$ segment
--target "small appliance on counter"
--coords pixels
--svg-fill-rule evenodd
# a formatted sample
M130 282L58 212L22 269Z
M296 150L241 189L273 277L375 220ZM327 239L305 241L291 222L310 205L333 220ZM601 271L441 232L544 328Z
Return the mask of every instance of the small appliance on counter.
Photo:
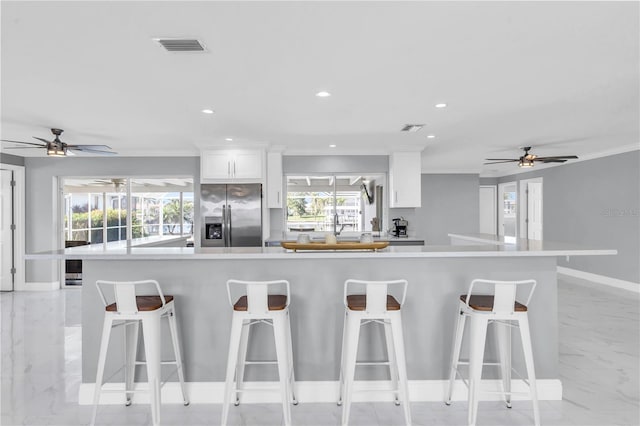
M408 237L407 230L408 225L408 221L406 220L402 217L398 218L395 218L391 221L393 221L392 235L395 237L403 238L407 238Z

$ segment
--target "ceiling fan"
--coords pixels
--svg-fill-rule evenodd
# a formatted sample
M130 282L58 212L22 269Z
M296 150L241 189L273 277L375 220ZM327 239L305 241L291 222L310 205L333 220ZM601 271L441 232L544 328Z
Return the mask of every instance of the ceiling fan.
M126 184L126 179L122 178L113 178L109 179L100 179L96 180L97 183L113 185L115 192L121 192L123 189L123 185Z
M523 147L524 155L516 159L485 159L490 163L484 163L485 165L489 164L493 164L513 162L518 162L518 167L534 167L534 162L549 163L563 163L570 159L578 159L578 157L574 155L558 156L540 157L536 155L528 153L532 147Z
M75 145L64 143L58 137L63 133L63 129L52 128L51 131L55 137L53 141L49 141L43 138L35 137L34 138L44 143L37 143L8 140L1 140L4 142L31 145L27 147L8 147L5 149L43 148L47 150L47 155L60 157L67 156L67 154L73 155L74 151L108 155L114 155L118 153L111 151L111 147L104 145Z

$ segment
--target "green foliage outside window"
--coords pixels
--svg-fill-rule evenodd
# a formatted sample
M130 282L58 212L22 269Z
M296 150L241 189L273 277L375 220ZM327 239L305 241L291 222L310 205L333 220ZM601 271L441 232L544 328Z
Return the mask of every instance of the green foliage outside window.
M287 198L288 216L301 216L305 215L306 211L306 202L304 198Z
M180 233L180 203L178 199L174 199L163 206L163 222L167 228L170 234ZM194 205L192 201L183 201L183 209L184 223L193 225L194 216L193 215Z
M118 235L120 231L120 227L126 227L127 221L126 210L107 209L107 227L112 229L107 229L108 241L119 240ZM89 225L88 221L89 217L89 212L82 213L72 213L72 222L74 230L87 229ZM90 212L91 216L91 229L103 228L103 211L97 209ZM133 238L139 238L144 236L143 231L138 219L134 216L132 220L132 228ZM99 241L91 241L94 243L101 243L103 238L99 238Z

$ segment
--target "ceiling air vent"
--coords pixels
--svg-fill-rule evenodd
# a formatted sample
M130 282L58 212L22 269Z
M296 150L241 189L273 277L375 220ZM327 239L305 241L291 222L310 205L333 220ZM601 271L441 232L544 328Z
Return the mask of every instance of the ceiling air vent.
M424 124L406 124L402 129L403 132L416 132L420 130L424 127Z
M154 40L164 47L167 51L174 52L205 52L205 47L199 40L195 39L188 39L166 38L155 38Z

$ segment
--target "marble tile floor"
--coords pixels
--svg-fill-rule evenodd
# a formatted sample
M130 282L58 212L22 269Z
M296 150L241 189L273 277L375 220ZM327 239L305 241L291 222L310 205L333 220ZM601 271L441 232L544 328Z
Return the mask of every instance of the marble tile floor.
M563 277L559 282L559 306L560 374L564 387L564 401L540 401L542 425L640 425L640 297L636 294ZM1 364L0 425L86 425L90 422L91 406L78 406L78 389L81 379L81 365L80 290L70 289L56 292L0 293L1 349ZM162 425L219 425L221 404L193 404L187 408L177 404L165 404L162 408ZM466 403L458 402L449 407L440 402L412 403L413 425L464 425L466 421ZM530 402L514 402L514 408L508 411L501 402L481 402L477 425L533 425ZM402 409L390 403L356 403L352 407L351 425L362 426L404 424ZM280 425L282 420L279 404L245 404L231 409L231 425ZM292 408L293 424L303 426L338 425L342 409L334 404L302 404ZM151 422L148 405L106 406L100 408L97 425L145 425Z

